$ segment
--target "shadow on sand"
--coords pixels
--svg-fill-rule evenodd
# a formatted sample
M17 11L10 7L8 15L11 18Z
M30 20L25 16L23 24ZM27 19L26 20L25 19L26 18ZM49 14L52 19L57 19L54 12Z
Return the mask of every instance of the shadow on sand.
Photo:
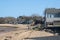
M17 30L17 27L6 27L8 26L4 27L1 26L0 29L0 33L3 33L13 31Z
M49 28L45 28L47 29L43 31L48 32L53 34L56 34L57 32L57 35L60 35L60 27L47 27Z
M25 38L25 40L60 40L60 36L49 36L47 37L39 37L29 38Z

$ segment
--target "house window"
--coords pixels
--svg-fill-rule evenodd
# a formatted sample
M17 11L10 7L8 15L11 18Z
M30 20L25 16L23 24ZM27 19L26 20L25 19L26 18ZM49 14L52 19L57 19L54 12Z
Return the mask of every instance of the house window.
M46 18L53 18L54 16L54 15L50 13L51 14L46 14Z
M55 14L54 13L54 17L60 17L60 13L58 14L59 13Z
M46 14L46 18L49 18L50 15L48 14Z

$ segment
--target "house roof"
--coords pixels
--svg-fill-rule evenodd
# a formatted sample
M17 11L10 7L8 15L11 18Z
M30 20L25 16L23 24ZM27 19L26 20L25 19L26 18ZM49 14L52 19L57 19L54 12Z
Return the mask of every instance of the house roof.
M45 11L45 13L60 13L60 9L51 8L47 8Z

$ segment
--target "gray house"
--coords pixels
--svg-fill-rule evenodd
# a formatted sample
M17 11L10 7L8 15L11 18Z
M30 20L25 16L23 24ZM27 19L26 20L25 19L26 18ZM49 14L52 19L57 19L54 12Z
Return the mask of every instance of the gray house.
M45 28L46 26L49 27L53 27L51 26L55 27L58 26L59 28L60 24L60 9L50 8L48 8L46 9L44 15L45 13Z

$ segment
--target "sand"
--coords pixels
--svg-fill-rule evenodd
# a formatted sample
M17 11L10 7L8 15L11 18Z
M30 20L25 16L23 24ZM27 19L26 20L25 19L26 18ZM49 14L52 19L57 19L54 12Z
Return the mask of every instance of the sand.
M14 27L18 27L18 29L14 31L7 32L3 33L0 34L0 40L27 40L24 38L28 38L39 37L44 37L49 36L53 36L53 34L43 31L39 31L29 30L24 30L28 28L27 25L19 24L16 25L12 24L0 24L0 26L3 26L1 27L6 26L11 27L9 26Z

